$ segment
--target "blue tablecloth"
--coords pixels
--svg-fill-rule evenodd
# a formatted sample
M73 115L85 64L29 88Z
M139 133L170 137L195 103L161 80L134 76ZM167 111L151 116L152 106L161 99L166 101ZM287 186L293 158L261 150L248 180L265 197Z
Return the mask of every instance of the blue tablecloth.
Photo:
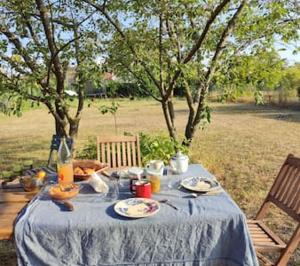
M62 211L60 207L49 198L46 190L35 199L20 216L15 226L15 239L19 265L152 265L194 265L213 266L258 265L256 257L247 228L245 217L237 205L225 192L214 196L201 196L197 198L191 198L188 191L173 189L166 189L159 194L152 196L156 199L167 198L180 209L176 210L165 204L161 204L161 211L152 217L139 219L130 219L121 217L113 211L114 202L109 201L95 193L85 184L79 195L71 201L76 209L72 212ZM169 177L175 180L197 175L211 177L213 176L199 165L190 165L188 172L180 176ZM120 194L120 198L128 197L127 187L123 187Z

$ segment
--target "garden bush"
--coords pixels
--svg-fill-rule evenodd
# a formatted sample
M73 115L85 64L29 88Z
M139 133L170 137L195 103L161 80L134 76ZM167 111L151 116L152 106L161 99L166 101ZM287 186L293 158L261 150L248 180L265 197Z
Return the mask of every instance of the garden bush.
M171 157L177 152L175 151L180 151L187 155L188 151L188 148L180 143L171 139L168 135L162 135L164 134L157 135L153 135L142 133L139 134L140 138L140 147L141 151L142 163L145 164L151 160L155 160L159 159L164 161L165 164L168 164Z

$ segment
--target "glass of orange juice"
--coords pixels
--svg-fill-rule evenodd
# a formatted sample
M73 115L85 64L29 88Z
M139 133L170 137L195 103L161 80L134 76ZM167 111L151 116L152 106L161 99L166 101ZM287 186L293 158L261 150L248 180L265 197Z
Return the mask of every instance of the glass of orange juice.
M158 175L151 175L147 177L149 178L151 185L151 190L153 193L157 193L160 192L160 188L161 184L160 176Z
M72 187L74 181L73 174L73 164L71 163L66 164L58 165L58 182L59 186L63 189L67 189Z

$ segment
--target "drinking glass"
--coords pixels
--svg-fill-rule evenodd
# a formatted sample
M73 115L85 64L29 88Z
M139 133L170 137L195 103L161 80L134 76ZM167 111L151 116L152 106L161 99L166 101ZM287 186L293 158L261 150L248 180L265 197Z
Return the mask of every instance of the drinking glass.
M180 180L178 180L178 178L174 176L174 174L171 168L169 167L168 166L167 173L168 184L167 186L169 190L173 190L175 189L177 190L180 186Z
M148 178L151 184L151 187L152 193L156 193L160 192L161 186L161 177L157 175L151 175L149 176L148 177Z
M106 196L106 199L109 201L114 201L118 199L119 197L119 183L117 179L113 179L108 182L109 190Z
M61 188L63 188L63 189L72 187L74 181L73 176L73 167L72 163L67 163L69 164L58 165L58 183Z

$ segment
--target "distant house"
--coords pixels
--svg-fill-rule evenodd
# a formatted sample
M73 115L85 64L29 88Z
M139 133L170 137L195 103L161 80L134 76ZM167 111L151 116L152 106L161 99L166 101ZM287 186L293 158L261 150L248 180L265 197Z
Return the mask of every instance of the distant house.
M114 81L118 78L111 72L105 72L103 75L103 80L106 81Z
M116 76L111 72L105 72L103 73L99 73L99 75L102 75L103 85L104 86L99 87L95 87L94 83L92 81L88 81L86 84L86 96L91 97L99 97L103 98L107 97L106 85L107 81L112 81L116 80ZM74 90L73 86L75 82L76 74L76 67L69 67L66 73L65 86L70 90Z

